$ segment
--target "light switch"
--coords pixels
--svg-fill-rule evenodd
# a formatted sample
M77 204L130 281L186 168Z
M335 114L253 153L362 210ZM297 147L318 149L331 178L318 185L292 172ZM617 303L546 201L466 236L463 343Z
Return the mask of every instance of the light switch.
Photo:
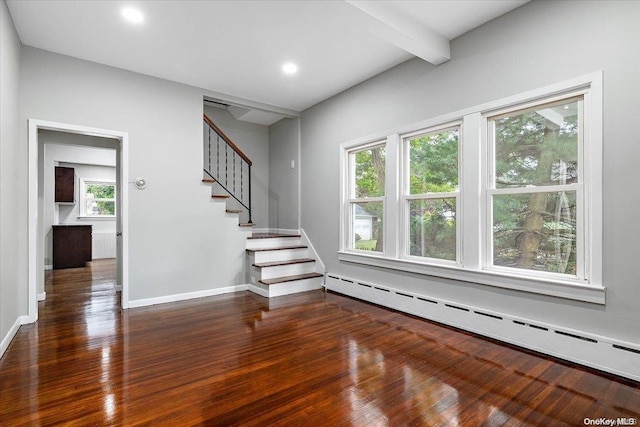
M293 169L295 168L295 160L291 160L290 166L292 170Z

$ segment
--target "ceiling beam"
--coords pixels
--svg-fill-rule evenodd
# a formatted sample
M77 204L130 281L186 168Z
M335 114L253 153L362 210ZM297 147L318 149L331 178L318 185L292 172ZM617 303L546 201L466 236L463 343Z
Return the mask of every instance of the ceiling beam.
M350 5L360 10L368 19L372 32L400 48L434 65L438 65L450 60L450 44L447 38L413 20L411 16L406 16L393 7L393 2L388 2L368 0L344 0Z

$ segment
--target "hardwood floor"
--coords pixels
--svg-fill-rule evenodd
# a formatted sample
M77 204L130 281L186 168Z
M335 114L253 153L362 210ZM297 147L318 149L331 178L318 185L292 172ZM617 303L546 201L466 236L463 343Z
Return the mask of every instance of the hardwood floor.
M247 292L121 311L114 285L114 262L95 261L85 268L51 271L47 276L47 301L40 304L40 320L34 325L22 326L0 363L0 426L39 425L261 425L326 426L371 425L491 426L495 425L534 426L584 425L585 418L631 418L640 423L640 385L561 363L442 326L334 294L317 291L269 299Z

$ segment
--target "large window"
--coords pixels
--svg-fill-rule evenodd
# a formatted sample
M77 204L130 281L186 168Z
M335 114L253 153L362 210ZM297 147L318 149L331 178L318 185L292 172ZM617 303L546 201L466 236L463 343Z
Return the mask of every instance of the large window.
M342 210L340 260L393 269L604 304L604 287L602 283L602 75L598 73L420 122L371 139L342 144Z
M407 172L404 185L405 192L406 246L406 256L413 257L431 258L437 260L458 261L458 248L457 213L459 182L458 154L459 126L450 128L422 132L404 137L405 163Z
M490 241L490 265L573 276L582 276L583 267L582 254L582 231L583 205L577 201L582 199L581 155L582 151L582 96L522 110L511 111L488 119L488 128L492 157L491 177L488 193L492 235Z
M116 185L112 182L81 180L81 216L90 217L115 217L116 209Z

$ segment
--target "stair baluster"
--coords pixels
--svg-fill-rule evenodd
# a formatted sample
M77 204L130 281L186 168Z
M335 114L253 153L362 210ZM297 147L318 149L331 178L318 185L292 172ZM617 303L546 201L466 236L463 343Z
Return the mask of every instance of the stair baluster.
M248 224L252 224L251 193L251 171L252 161L248 158L246 154L239 149L224 132L213 123L209 117L203 114L204 126L205 131L208 136L204 142L207 146L208 154L208 161L204 162L204 173L217 183L220 187L248 211ZM237 179L236 156L240 163L240 187L238 192L237 185ZM214 151L212 145L212 132L215 133L216 146L215 153L215 159L212 160L212 155ZM221 153L220 146L221 140L225 143L224 150L224 159L221 159ZM233 164L230 169L228 149L232 149L232 160ZM246 192L243 169L245 164L247 169ZM224 161L224 178L221 174L221 162ZM215 162L215 171L213 166L213 162ZM232 182L231 186L229 182L230 178ZM231 172L231 178L229 176Z

